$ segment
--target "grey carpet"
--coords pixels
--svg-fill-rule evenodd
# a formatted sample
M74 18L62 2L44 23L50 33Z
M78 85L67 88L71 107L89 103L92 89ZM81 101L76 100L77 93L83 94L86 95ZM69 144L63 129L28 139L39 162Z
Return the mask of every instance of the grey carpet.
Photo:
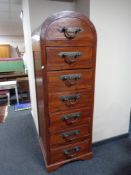
M27 110L20 112L14 112L13 107L10 107L8 116L5 123L0 125L0 175L47 175L44 165L43 159L39 145L37 136L33 120L29 110ZM54 175L131 175L131 138L124 138L119 140L110 142L111 143L106 143L102 145L93 147L94 157L89 161L78 161L67 164L63 166L56 171L49 174Z

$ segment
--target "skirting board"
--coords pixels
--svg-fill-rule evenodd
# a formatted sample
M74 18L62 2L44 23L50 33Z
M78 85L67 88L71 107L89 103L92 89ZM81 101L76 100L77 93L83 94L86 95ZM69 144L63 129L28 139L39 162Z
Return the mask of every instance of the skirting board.
M129 137L129 133L125 133L125 134L120 135L106 139L96 142L93 143L93 146L98 146L108 143L119 140L125 138Z
M34 114L32 109L31 112L31 113L33 120L37 133L38 137L39 137L39 133L38 122L37 124L34 118ZM37 118L38 118L38 117L37 116Z

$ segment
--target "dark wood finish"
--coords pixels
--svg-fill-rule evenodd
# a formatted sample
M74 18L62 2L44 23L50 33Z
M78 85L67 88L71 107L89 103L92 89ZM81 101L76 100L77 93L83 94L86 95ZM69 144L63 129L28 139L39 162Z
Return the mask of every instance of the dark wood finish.
M7 81L12 80L16 80L16 78L21 78L28 77L28 75L23 73L3 73L5 74L1 73L0 74L0 81Z
M51 151L51 161L52 163L60 161L67 160L72 158L77 157L80 155L91 152L90 142L88 138L87 137L86 141L80 142L73 144L68 144L68 146L65 146L56 148L52 148ZM67 151L67 154L64 152Z
M91 103L92 98L91 96L92 94L86 92L88 91L76 91L72 92L68 91L69 92L65 92L55 93L49 94L49 99L48 99L50 102L48 108L49 106L49 112L50 114L56 112L58 112L66 110L74 109L78 109L82 107L86 107L89 108ZM68 97L77 96L78 94L79 98L77 99L68 100L64 101L60 99L65 96L66 98Z
M77 41L82 42L84 40L92 41L94 38L94 36L90 27L90 26L87 25L87 23L84 23L86 22L77 18L64 17L64 18L57 19L57 20L50 24L50 25L46 34L46 40L69 40L71 35L72 38L73 36L73 40L79 40ZM81 29L84 30L77 33L72 35L72 33L67 32L63 32L59 31L64 27L65 28L67 28L71 30L71 28L75 28L76 27ZM69 36L69 37L68 39L65 35ZM75 34L75 38L74 36Z
M5 122L5 120L8 114L8 105L6 101L5 104L0 104L0 124L4 122Z
M30 98L29 87L29 82L28 77L20 77L16 79L17 83L17 87L19 92L20 92L20 96L21 96L22 103L26 102L30 102Z
M90 110L89 108L79 108L81 109L77 109L65 111L50 114L50 132L53 132L63 130L63 128L70 128L84 124L91 125ZM68 116L66 119L67 114ZM73 117L70 117L71 116Z
M66 69L70 69L87 68L92 67L92 47L90 46L86 47L47 47L46 51L47 53L47 69L50 70L55 70ZM71 57L63 58L59 55L62 52L81 52L82 55L76 58L74 63L69 64L68 61L70 58Z
M75 157L68 159L66 159L62 161L60 161L53 163L48 164L47 161L45 150L43 145L41 137L40 136L39 141L40 145L43 155L45 163L45 165L47 169L48 172L51 172L56 170L61 166L67 163L77 160L87 160L92 158L93 157L92 150L89 151L91 152L86 151L85 153L78 156L78 155Z
M39 127L40 143L44 158L46 167L49 172L55 170L65 163L76 160L84 160L92 158L92 125L93 115L94 93L95 72L96 52L96 32L94 27L87 17L79 13L65 11L56 14L48 18L33 34L34 35L40 36L40 41L33 40L33 45L34 63L37 98Z
M34 40L33 43L33 47L34 65L35 74L36 90L37 99L38 117L39 129L40 143L44 158L46 165L47 163L46 167L48 166L49 162L49 153L50 155L49 148L49 135L48 128L49 124L48 115L48 108L47 110L48 102L48 97L46 93L47 91L47 80L43 78L46 77L46 71L42 71L44 70L40 67L44 64L45 65L44 61L41 56L43 53L43 57L46 58L45 51L44 53L42 49L40 49L40 42Z
M93 86L92 87L93 70L89 69L90 70L86 69L87 70L74 70L58 71L49 72L47 73L48 85L48 92L51 93L57 92L70 91L80 90L85 89L83 90L87 89L88 91L92 90Z
M56 132L50 133L50 145L53 146L57 146L64 145L72 143L77 142L84 139L90 135L90 124L89 122L87 126L87 122L86 125L84 125L77 127L65 129L64 128L62 132L61 129L58 133L58 131Z

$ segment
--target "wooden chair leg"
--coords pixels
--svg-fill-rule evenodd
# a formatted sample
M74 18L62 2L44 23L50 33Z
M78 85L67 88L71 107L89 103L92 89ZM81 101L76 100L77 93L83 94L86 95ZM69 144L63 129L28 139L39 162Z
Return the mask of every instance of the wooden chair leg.
M8 102L8 106L10 106L10 92L7 93Z

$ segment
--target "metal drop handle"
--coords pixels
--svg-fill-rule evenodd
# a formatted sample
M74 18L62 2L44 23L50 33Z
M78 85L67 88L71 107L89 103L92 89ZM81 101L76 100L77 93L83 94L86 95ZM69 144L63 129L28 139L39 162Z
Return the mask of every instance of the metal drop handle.
M58 55L63 58L68 57L73 58L77 58L81 56L82 56L82 52L60 52Z
M63 101L76 100L80 98L80 94L76 94L76 95L62 96L61 97L62 102Z
M71 131L62 133L63 138L66 138L78 135L79 133L80 135L80 130L75 130Z
M74 113L68 114L61 116L62 121L63 120L67 120L79 118L81 114L79 113L81 112L78 112Z
M75 85L77 82L81 77L81 75L79 74L68 74L66 75L61 75L60 78L65 84L65 85L69 87Z
M69 64L73 64L73 63L77 62L77 58L78 58L82 56L82 52L60 52L58 55L62 58L63 58L65 63Z
M85 31L82 29L84 28L78 27L61 27L60 29L59 27L59 31L62 33L64 33L65 37L68 39L74 39L78 33Z
M62 96L61 95L60 100L66 104L64 105L70 106L75 105L79 99L80 98L80 94L74 94L76 95Z
M81 147L77 146L70 149L67 149L63 151L64 155L65 155L69 158L73 157L77 154L76 153L80 151L80 148Z
M60 79L64 81L67 80L77 80L81 78L81 75L79 74L70 74L66 75L62 75L61 74Z
M78 121L77 120L79 117L80 119L81 113L79 112L74 113L68 114L61 116L61 120L66 122L66 124L70 125Z

